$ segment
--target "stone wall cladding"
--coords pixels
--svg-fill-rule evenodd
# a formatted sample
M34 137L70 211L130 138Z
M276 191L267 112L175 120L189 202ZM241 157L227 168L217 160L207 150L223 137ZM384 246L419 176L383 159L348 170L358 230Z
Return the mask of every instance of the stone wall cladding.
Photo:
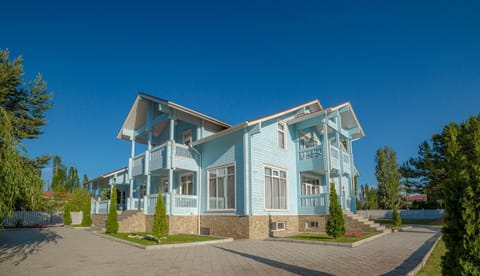
M272 231L272 235L276 237L283 237L296 233L298 233L299 229L299 220L298 222L299 217L296 215L291 216L279 215L270 215L272 216L268 217L270 221L271 222L267 224L267 227L269 227L270 223L281 222L286 222L286 230L278 231Z
M299 232L314 232L325 233L326 231L326 222L329 216L325 215L299 215L298 220L298 228ZM309 227L310 223L311 222L318 222L318 227L315 228ZM308 222L308 226L307 228L307 224Z
M264 239L269 237L269 217L267 216L250 216L249 219L249 229L248 238L253 239Z
M107 219L107 215L105 214L91 214L92 221L92 225L94 226L96 225L100 225L104 226Z
M198 230L198 217L195 215L187 215L185 216L169 216L168 220L169 222L169 234L197 234ZM153 223L153 215L152 217L152 225ZM150 228L151 230L151 225Z
M219 215L206 215L201 217L201 228L210 228L210 235L218 236L231 237L235 239L242 239L249 238L249 216L241 216Z
M146 220L145 215L141 212L137 212L136 214L132 215L125 219L119 220L119 232L121 233L142 232L146 232Z

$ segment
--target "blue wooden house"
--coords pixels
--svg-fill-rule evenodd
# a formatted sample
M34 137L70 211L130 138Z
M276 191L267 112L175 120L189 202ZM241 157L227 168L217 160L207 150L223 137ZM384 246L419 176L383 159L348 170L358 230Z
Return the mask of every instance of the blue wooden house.
M117 186L120 194L119 203L126 212L137 213L137 220L144 220L146 231L151 224L158 196L163 196L169 217L170 232L197 233L244 238L264 238L274 233L278 234L312 230L324 231L329 202L329 184L335 185L342 208L346 211L355 212L354 179L358 173L355 168L352 142L364 136L362 128L349 101L326 109L316 99L273 114L250 120L234 126L167 100L141 93L136 98L116 137L132 143L126 178ZM92 206L94 214L101 214L107 203L99 201ZM117 183L109 179L108 183Z

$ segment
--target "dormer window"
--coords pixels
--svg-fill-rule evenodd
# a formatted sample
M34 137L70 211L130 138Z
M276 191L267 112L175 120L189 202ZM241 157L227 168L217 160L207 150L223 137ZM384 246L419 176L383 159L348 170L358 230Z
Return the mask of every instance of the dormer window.
M286 149L286 128L285 123L281 122L278 122L277 127L277 137L278 147L282 149Z
M192 142L192 133L191 129L189 129L184 131L183 132L183 144L187 145L187 146L191 144Z

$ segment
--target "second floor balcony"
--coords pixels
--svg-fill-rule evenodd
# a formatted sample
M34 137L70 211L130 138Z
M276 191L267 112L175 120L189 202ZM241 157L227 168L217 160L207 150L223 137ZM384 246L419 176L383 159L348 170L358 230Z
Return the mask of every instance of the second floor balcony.
M131 172L132 176L144 175L156 170L174 168L183 169L192 171L197 169L197 154L185 145L169 141L144 152L130 159Z
M300 149L298 153L298 166L300 171L321 170L327 170L326 162L330 162L330 169L340 170L342 168L340 166L342 161L343 168L343 172L350 174L351 169L350 156L348 153L341 151L335 146L330 146L330 150L329 161L324 153L324 149L323 145L316 146L304 149ZM339 155L342 154L342 156Z

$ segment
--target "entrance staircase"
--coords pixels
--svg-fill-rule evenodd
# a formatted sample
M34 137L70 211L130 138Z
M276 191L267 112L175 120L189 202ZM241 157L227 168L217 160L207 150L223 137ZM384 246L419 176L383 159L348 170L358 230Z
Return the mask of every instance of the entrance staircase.
M359 231L372 232L374 231L379 232L390 232L390 229L387 229L386 227L355 214L352 213L348 211L344 211L343 214L344 215L346 231Z

